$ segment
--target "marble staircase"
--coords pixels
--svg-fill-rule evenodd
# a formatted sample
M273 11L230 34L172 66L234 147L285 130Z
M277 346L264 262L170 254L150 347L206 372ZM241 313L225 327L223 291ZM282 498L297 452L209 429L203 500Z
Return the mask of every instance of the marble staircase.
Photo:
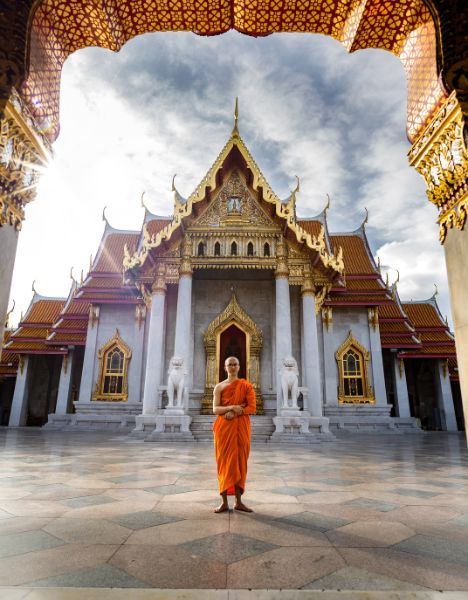
M194 437L197 442L213 442L213 438L212 429L215 418L215 415L192 415L191 431ZM252 443L264 443L268 442L275 429L272 417L268 416L260 416L256 415L251 418L252 434Z

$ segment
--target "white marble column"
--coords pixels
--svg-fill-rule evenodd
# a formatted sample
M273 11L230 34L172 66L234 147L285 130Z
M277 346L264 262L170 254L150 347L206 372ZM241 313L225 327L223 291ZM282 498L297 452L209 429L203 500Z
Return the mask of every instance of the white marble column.
M63 356L58 391L55 413L57 415L64 415L70 412L69 407L69 403L71 388L71 379L74 355L74 351L70 350L68 354Z
M402 359L398 359L396 351L392 355L393 378L396 407L396 416L403 418L411 417L411 413L409 399L404 361Z
M371 313L369 313L369 327L370 347L373 390L376 401L376 406L388 406L386 391L383 364L380 333L378 321L378 317L371 318Z
M276 280L276 362L277 376L277 401L278 411L282 406L282 396L280 376L280 371L282 367L283 358L292 356L291 312L290 307L290 303L289 282L287 277L277 275Z
M10 427L26 426L28 402L29 356L25 356L20 356L20 365L18 369L11 409L9 423Z
M191 332L191 320L192 298L192 277L191 273L185 273L180 275L178 289L175 337L174 355L183 358L185 370L189 369L189 363Z
M304 406L304 410L308 410L313 417L321 417L323 413L322 408L322 390L320 372L319 351L318 344L317 327L315 305L315 296L311 288L304 285L302 291L302 298L304 353L304 364L305 368L302 379L308 389L308 407Z
M8 303L9 299L14 266L19 233L14 226L6 224L0 227L0 318L0 354L3 344L4 326L8 309Z
M446 431L456 432L458 430L454 407L449 372L448 368L444 360L437 360L435 367L435 379L437 395L438 407L440 411L442 421L442 425Z
M132 350L132 359L129 371L129 391L131 391L131 397L133 402L142 402L142 378L143 362L144 340L145 326L147 310L146 306L143 304L138 304L135 308L135 313L134 338L135 342L134 347Z
M79 403L90 403L93 391L94 375L97 359L96 349L99 317L99 307L91 305L87 331L86 343L83 363L83 367L80 386Z
M160 399L159 388L162 382L164 343L164 329L166 289L165 282L157 280L152 288L150 320L148 335L148 344L146 361L144 391L143 392L143 415L155 415L157 410L160 409Z

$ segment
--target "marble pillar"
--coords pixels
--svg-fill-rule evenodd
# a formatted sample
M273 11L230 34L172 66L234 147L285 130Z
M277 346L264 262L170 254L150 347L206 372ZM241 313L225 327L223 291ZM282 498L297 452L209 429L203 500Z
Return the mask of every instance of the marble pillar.
M97 362L97 355L96 351L99 316L99 306L91 305L88 324L85 350L83 362L83 367L80 386L79 403L90 403L93 391L94 375Z
M332 307L324 307L321 312L323 339L323 352L324 374L323 390L324 398L324 404L329 407L336 407L338 404L338 370L335 355L335 343L333 335L333 311Z
M376 406L387 406L387 399L384 374L381 341L378 320L376 319L371 322L371 318L369 318L369 328L370 348L373 390L376 402Z
M10 414L9 425L11 427L25 426L27 419L28 399L29 391L28 387L29 371L29 356L21 356L20 365L18 369L14 393Z
M437 360L435 363L435 378L437 397L438 406L441 416L442 425L445 430L451 432L456 432L458 429L454 407L448 366L444 360Z
M160 385L162 384L164 345L164 332L165 310L166 289L165 285L153 286L152 290L150 320L148 335L148 344L146 362L144 387L143 396L143 415L155 415L157 410L161 408L160 401Z
M392 352L392 371L395 400L395 408L396 416L403 418L411 417L411 413L409 399L406 377L404 361L398 358L396 352Z
M276 276L276 363L277 377L277 408L279 412L283 404L281 387L280 374L283 359L292 356L291 312L290 305L290 298L288 277L280 276Z
M302 292L302 312L304 351L304 364L305 368L302 375L303 385L307 386L308 391L307 398L307 408L305 405L303 410L308 410L313 417L321 417L323 413L322 408L322 388L321 384L318 341L315 305L315 296L312 290L304 286Z
M192 353L190 352L191 334L192 295L192 274L186 273L179 277L177 304L175 338L174 355L183 358L184 362L184 368L188 373L191 370L190 359Z
M70 412L69 407L69 403L71 391L72 372L74 355L74 351L70 350L68 354L63 356L59 384L56 406L55 413L57 415L64 415Z
M0 318L0 354L3 344L4 326L8 309L8 305L17 247L19 233L14 226L6 224L0 227Z

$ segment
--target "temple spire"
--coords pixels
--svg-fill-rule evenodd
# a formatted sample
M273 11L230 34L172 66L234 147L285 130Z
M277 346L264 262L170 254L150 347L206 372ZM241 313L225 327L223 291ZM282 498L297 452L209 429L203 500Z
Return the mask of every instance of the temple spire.
M239 115L238 108L238 97L236 97L234 115L234 126L232 131L232 135L237 135L239 134L238 127L238 113Z

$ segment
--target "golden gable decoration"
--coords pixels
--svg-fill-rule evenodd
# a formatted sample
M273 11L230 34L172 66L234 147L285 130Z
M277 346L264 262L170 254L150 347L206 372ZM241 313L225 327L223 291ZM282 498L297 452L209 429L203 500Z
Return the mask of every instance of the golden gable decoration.
M92 400L98 401L124 402L128 400L128 364L132 354L130 349L120 336L117 328L114 336L98 351L99 369L99 374Z

